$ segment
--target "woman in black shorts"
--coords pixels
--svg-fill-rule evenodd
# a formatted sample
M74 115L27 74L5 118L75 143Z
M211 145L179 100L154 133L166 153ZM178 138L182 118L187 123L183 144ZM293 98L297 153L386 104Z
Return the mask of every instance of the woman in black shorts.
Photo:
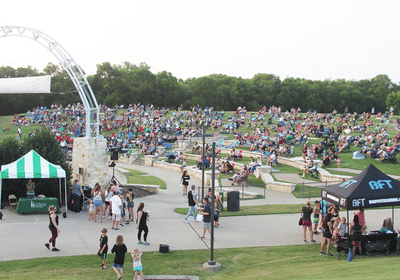
M134 201L133 203L134 196L132 188L130 188L128 193L126 195L127 206L128 210L129 216L128 222L134 222L134 210L133 212L134 205Z
M366 225L360 222L359 223L359 219L358 215L355 215L352 223L350 223L350 232L353 232L352 237L352 239L356 244L358 246L359 254L362 255L362 249L361 245L362 237L362 233L367 227Z
M183 173L183 174L181 178L180 183L183 187L183 195L187 195L187 189L189 184L190 176L189 177L188 172L186 169Z
M324 245L327 244L327 251L326 256L328 256L329 257L334 255L330 254L330 250L332 238L333 231L331 219L332 219L332 216L329 212L325 217L323 221L323 240L321 244L321 250L320 254L322 255L326 255L325 254L323 251Z

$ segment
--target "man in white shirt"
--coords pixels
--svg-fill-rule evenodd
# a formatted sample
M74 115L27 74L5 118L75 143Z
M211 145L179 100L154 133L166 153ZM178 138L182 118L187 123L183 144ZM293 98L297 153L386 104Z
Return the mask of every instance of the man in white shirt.
M119 230L118 226L120 221L121 221L122 207L122 202L119 196L120 192L121 193L118 189L113 196L110 200L110 201L112 208L112 227L111 229Z

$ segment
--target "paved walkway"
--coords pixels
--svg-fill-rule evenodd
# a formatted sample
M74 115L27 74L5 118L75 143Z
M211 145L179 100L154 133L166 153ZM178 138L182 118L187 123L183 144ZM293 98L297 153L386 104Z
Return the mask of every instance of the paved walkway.
M35 214L23 215L3 209L4 218L0 222L0 247L2 251L0 255L0 260L25 259L58 255L63 256L87 254L95 254L98 249L98 241L101 229L105 226L109 231L109 245L112 245L118 233L123 235L129 251L139 247L136 236L137 232L134 225L123 226L119 231L111 230L111 222L107 219L102 223L87 222L88 212L80 214L68 212L68 218L59 220L61 232L57 241L57 246L62 250L58 252L50 252L43 245L50 238L48 214ZM148 241L152 244L148 246L140 245L145 251L158 251L159 244L169 244L172 250L180 250L207 249L189 225L183 223L183 216L174 212L175 207L187 207L187 198L182 195L182 190L179 184L181 174L179 173L157 168L136 165L118 164L121 168L129 168L143 171L163 179L167 185L167 190L160 190L159 194L134 200L136 208L140 202L145 202L145 210L150 210L149 232ZM224 217L220 219L220 227L215 230L215 248L288 245L303 243L302 230L297 224L300 214L287 214L280 215ZM245 200L240 202L240 206L253 205L305 203L305 199L296 199L290 194L276 192L268 190L266 199ZM366 218L369 229L379 229L384 218L391 216L391 209L385 210L366 210ZM188 220L199 234L202 229L202 223L193 223L192 217ZM121 183L126 182L126 178L117 172L115 174ZM193 178L189 184L201 185L200 180ZM400 209L396 209L395 217L400 215ZM314 238L319 242L321 241L321 234ZM211 242L207 232L205 242Z
M291 173L273 173L274 176L280 181L284 181L297 184L303 184L308 185L314 187L324 187L327 185L323 182L321 182L309 180L305 179L308 177L301 177L300 175Z

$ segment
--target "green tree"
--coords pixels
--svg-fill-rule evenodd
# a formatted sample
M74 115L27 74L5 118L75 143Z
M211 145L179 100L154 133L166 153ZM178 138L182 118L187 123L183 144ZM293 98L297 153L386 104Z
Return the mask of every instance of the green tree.
M400 91L396 91L389 94L386 100L387 111L388 110L389 112L389 109L392 105L394 109L394 114L397 115L400 113Z
M16 70L13 68L9 66L1 66L0 69L0 78L8 78L15 77L16 73Z
M393 91L394 88L395 90L395 86L391 81L387 75L377 75L377 76L371 79L371 85L369 89L369 93L371 96L374 103L375 108L376 112L384 112L386 108L386 98L388 97L389 93Z
M254 88L254 93L253 100L257 102L261 107L264 105L268 107L277 105L277 97L280 92L281 81L279 77L272 74L262 74L260 73L255 75L252 79L253 84Z
M58 142L53 134L46 130L42 130L37 132L36 132L34 136L27 135L23 137L21 142L18 142L14 139L10 137L0 142L0 162L2 165L10 163L18 159L31 150L35 150L41 156L51 163L61 166L66 172L67 182L69 186L72 172L69 166L66 162L64 154L61 150ZM26 179L13 179L11 180L3 180L3 184L2 201L5 201L9 194L13 193L18 197L26 197ZM44 193L46 196L59 197L59 187L58 179L36 179L36 193Z
M155 105L163 107L180 106L177 104L179 103L178 94L179 86L177 78L173 76L170 72L162 71L157 74L156 78L155 91L157 95L157 101Z

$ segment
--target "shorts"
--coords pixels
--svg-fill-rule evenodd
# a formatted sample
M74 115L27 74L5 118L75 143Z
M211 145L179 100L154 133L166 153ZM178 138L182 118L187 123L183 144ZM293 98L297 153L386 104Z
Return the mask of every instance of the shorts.
M302 221L302 225L304 226L311 227L311 221Z
M318 224L319 220L319 215L315 215L314 213L314 218L313 222L314 224Z
M132 201L127 203L127 208L133 208L134 206L134 202Z
M354 234L353 233L352 240L355 241L362 241L362 234L358 233Z
M112 220L115 221L121 221L121 214L112 214Z
M101 259L105 260L107 255L107 252L102 251L104 252L102 253L101 254L99 250L97 254Z
M323 231L323 237L330 239L332 238L332 233L331 235L330 231Z
M94 211L89 211L89 214L94 214Z
M207 230L211 230L211 222L203 222L203 228Z
M102 201L100 200L94 200L94 206L97 207L101 207L102 205Z
M142 271L142 265L138 266L140 267L133 267L133 270L136 271Z
M108 207L110 204L110 202L109 201L105 201L105 205Z
M113 263L113 267L118 268L124 269L122 268L124 268L124 264L119 264Z
M214 216L214 221L218 221L217 222L219 221L219 216Z

